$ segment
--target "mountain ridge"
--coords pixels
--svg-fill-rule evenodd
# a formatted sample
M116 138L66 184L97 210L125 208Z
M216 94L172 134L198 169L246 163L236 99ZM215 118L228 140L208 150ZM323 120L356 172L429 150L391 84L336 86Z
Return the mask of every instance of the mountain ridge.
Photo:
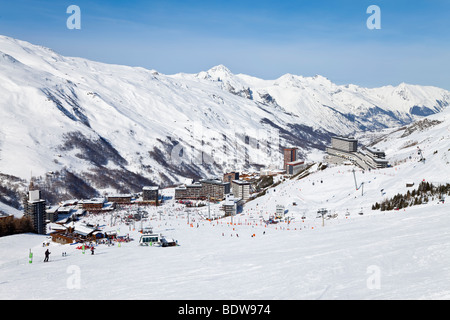
M173 185L189 177L196 178L218 176L225 170L256 170L261 167L281 164L281 147L297 146L301 157L307 159L310 153L322 152L333 134L352 134L367 130L377 130L408 124L427 115L442 112L450 103L450 93L444 89L403 84L397 87L365 88L354 85L336 85L323 76L305 77L287 74L272 81L240 74L236 75L222 64L196 74L180 73L168 76L145 68L107 64L80 58L62 56L50 49L0 35L0 83L0 110L4 123L0 130L0 172L24 179L30 179L30 172L45 179L48 172L70 172L100 192L135 192L139 182L166 185ZM133 177L133 183L127 181L126 176ZM276 136L267 137L275 130Z

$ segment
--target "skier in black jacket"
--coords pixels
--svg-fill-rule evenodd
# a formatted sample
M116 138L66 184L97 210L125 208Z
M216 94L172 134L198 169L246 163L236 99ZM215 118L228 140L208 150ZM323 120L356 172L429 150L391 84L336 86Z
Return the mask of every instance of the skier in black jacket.
M48 249L45 251L45 257L44 262L48 262L49 257L50 253Z

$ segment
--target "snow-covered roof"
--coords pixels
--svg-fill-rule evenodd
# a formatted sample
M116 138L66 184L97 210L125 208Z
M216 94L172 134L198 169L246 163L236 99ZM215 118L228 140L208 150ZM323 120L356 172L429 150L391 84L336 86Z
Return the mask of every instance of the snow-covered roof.
M60 206L55 205L57 206L51 206L46 209L46 213L56 213L58 211L59 207Z
M233 206L233 205L241 200L241 198L234 197L233 195L228 194L225 199L223 203L224 206Z
M93 198L95 199L84 200L80 200L79 203L82 204L95 204L104 203L105 201L105 199L101 198Z
M84 224L78 224L80 223L76 224L75 223L74 229L75 227L74 233L80 234L81 235L86 236L96 231L97 231L97 229L93 227L88 226ZM72 226L74 225L69 225Z
M132 194L115 194L113 195L109 195L106 197L111 198L131 198L132 196Z
M296 165L300 165L304 164L304 161L302 160L295 160L297 161L288 162L287 165L296 166Z
M159 190L159 187L157 186L145 186L144 185L143 190L147 190L154 191Z
M250 183L249 181L241 180L233 180L232 182L237 184L244 185L249 185Z

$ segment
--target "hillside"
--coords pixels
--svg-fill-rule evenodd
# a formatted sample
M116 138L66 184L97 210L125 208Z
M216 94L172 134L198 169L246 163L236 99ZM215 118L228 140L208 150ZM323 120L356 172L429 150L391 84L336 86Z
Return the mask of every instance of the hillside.
M106 192L137 192L144 185L158 184L162 186L174 185L186 177L201 178L220 175L227 170L255 170L268 165L281 166L281 148L294 145L300 148L300 156L307 159L326 147L332 134L352 134L367 130L376 130L407 124L426 115L441 112L450 104L450 93L443 89L402 84L398 86L369 89L353 85L339 86L320 76L310 78L285 74L277 80L264 80L245 75L235 75L223 65L195 74L163 75L154 70L101 63L79 58L62 56L50 49L0 35L0 112L3 121L0 130L0 171L3 175L2 184L7 190L24 191L31 176L37 177L35 182L59 198L88 197ZM18 200L12 199L13 206L18 207ZM16 186L18 180L25 181Z
M167 201L161 208L148 207L149 219L143 222L143 227L151 226L154 230L177 240L180 246L167 248L139 246L138 222L126 225L119 219L113 225L110 214L85 216L79 223L99 224L103 230L116 230L120 236L129 235L134 241L113 246L97 245L94 255L84 254L74 245L50 244L50 263L43 263L46 237L28 234L0 237L1 255L0 262L1 286L0 299L150 299L225 300L356 299L360 300L375 299L393 300L406 299L425 299L448 300L450 296L449 272L450 256L448 225L450 221L448 194L444 204L435 199L424 204L393 211L371 210L371 206L377 201L411 190L424 180L437 185L449 182L450 170L448 158L450 148L449 109L440 114L402 128L364 136L361 140L377 142L374 146L386 150L388 160L395 165L386 169L355 172L358 188L364 181L364 191L356 189L352 166L333 166L320 170L317 164L310 168L310 174L302 179L287 179L268 191L265 195L247 203L239 215L209 222L205 219L208 215L207 208L191 209L189 217L183 205L174 203L172 187L162 191ZM278 224L264 224L280 204L285 207L286 219ZM335 218L317 218L317 210L326 208ZM417 144L423 150L424 162L417 153ZM218 212L220 205L211 205L212 215ZM129 214L128 209L118 212L122 218ZM30 249L33 253L33 263L27 262ZM416 185L412 188L405 185L412 182ZM411 141L418 143L408 147Z

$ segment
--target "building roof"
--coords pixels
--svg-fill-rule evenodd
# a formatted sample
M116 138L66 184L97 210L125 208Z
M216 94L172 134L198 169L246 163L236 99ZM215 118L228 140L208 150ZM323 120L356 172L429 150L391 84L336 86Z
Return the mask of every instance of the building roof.
M223 182L219 180L205 179L204 180L200 180L201 183L213 184L218 185L226 185L231 183L228 182Z
M304 164L304 161L302 160L295 160L297 161L288 162L287 165L296 166L296 165L300 165Z
M365 147L366 150L374 154L384 154L385 152L379 149L375 148Z
M43 199L36 199L34 200L29 200L28 203L31 204L40 203L44 203L47 201Z
M65 206L70 206L75 205L77 204L79 200L77 199L70 199L72 200L67 200L60 203L60 206L64 207Z
M74 233L80 234L81 235L86 236L94 232L95 231L97 231L97 229L83 225L77 225L76 224Z
M116 194L114 195L109 195L106 197L111 198L131 198L132 196L132 194Z
M189 184L184 187L188 188L196 188L201 187L203 186L199 183L195 183L193 184Z
M102 204L106 201L103 199L91 199L89 200L82 200L78 202L81 204Z
M144 185L143 190L148 190L155 191L159 190L159 186L145 186Z
M245 180L234 180L231 182L241 185L250 185L250 182Z
M56 213L58 211L59 207L58 205L54 205L56 206L51 206L46 209L46 213Z
M175 190L186 190L188 188L200 188L203 186L199 183L196 183L192 184L182 185L175 188Z
M333 136L332 139L337 139L346 141L351 142L357 142L358 140L353 137L345 137L337 136Z

